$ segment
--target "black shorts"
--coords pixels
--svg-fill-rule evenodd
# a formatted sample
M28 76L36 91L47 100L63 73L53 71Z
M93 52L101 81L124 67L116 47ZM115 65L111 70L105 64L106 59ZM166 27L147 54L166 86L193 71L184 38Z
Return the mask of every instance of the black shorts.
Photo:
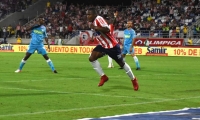
M121 52L120 46L118 43L115 47L108 49L104 48L100 45L98 45L92 50L94 51L101 52L101 53L109 55L110 57L116 61L120 61L124 59L123 58Z

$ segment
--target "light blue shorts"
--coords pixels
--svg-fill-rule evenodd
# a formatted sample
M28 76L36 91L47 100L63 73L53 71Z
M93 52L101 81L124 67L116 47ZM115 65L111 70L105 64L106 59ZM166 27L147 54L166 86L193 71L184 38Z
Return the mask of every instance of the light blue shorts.
M37 53L40 54L44 55L47 54L45 47L40 45L29 45L27 52L33 54L37 49Z
M130 49L131 45L125 45L122 50L122 54L133 54L134 52L134 48L132 48L132 52L130 52Z

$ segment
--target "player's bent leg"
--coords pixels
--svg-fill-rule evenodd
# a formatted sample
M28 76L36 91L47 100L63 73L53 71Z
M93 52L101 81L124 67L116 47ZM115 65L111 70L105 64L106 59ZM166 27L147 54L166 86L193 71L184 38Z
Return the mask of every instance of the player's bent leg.
M136 55L134 53L132 54L131 54L135 62L136 66L136 70L140 70L140 66L139 61Z
M31 53L27 52L25 56L21 61L19 67L15 72L17 73L21 72L21 71L29 57L32 55Z
M47 63L50 67L53 72L56 73L58 72L56 71L52 61L51 60L47 55L46 53L45 55L42 56L45 58L45 59Z
M134 53L134 48L133 51L131 54L131 55L133 58L135 62L136 66L136 70L140 70L140 66L139 61L137 57Z
M125 61L126 54L124 53L122 53L122 56L124 63ZM123 67L118 68L121 69L123 69Z
M108 56L108 60L109 64L108 63L108 68L113 68L114 66L112 60L112 58Z
M101 76L100 81L98 85L99 87L104 85L104 83L108 81L108 78L103 71L101 66L98 60L97 59L105 55L101 52L95 51L94 52L95 48L90 55L89 57L89 61L90 61L92 65L94 70Z

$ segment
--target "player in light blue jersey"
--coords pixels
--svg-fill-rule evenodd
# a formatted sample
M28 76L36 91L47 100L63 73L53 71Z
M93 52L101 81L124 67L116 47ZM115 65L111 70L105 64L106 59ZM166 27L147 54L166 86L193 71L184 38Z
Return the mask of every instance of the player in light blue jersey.
M48 49L50 49L50 46L47 38L46 27L42 24L44 24L44 20L42 18L38 18L40 19L35 23L37 24L33 26L27 29L27 30L31 30L31 39L28 50L27 51L25 56L20 63L20 64L19 68L14 72L18 73L21 72L22 69L29 57L37 50L38 54L41 54L43 56L50 67L53 73L57 73L57 71L56 71L52 62L48 56L46 50L44 46L43 40L45 39L45 40L48 45Z
M132 28L132 21L128 21L127 24L127 29L124 30L124 38L122 50L122 54L124 58L125 61L125 58L126 54L131 54L131 55L133 58L136 64L136 70L140 70L140 66L139 61L137 57L134 52L134 48L133 46L135 37L136 39L136 34L134 30Z

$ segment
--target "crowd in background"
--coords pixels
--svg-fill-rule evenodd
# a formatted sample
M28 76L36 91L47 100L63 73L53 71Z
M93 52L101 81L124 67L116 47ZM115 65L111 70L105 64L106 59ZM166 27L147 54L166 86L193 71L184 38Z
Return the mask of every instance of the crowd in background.
M4 18L5 16L11 14L9 13L19 12L23 12L26 8L32 4L32 2L34 2L37 0L1 0L0 3L0 19Z
M126 23L128 20L132 20L134 24L134 28L139 36L152 36L158 37L160 36L166 38L174 37L178 38L183 36L184 38L189 37L188 32L188 27L197 21L200 17L200 4L199 0L161 0L163 1L157 0L132 0L131 5L127 6L120 5L116 6L107 5L103 6L97 6L81 4L70 4L66 2L64 3L58 2L53 5L48 1L45 9L45 13L40 16L44 18L46 24L47 30L48 35L53 36L60 36L64 38L68 38L74 32L78 30L90 30L87 23L86 14L86 10L91 7L95 7L98 12L98 14L102 16L107 15L112 17L114 12L116 11L120 12L117 18L117 23L115 26L115 30L124 30L126 27ZM22 37L29 37L29 31L26 31L26 27L30 25L34 24L34 20L23 26L19 24L15 27L15 32L16 38L19 34ZM192 30L193 30L191 37L200 37L200 26L194 26ZM3 0L6 1L15 1L13 0ZM7 31L11 32L8 28ZM15 0L18 1L23 1L19 0ZM4 31L4 29L1 30Z

